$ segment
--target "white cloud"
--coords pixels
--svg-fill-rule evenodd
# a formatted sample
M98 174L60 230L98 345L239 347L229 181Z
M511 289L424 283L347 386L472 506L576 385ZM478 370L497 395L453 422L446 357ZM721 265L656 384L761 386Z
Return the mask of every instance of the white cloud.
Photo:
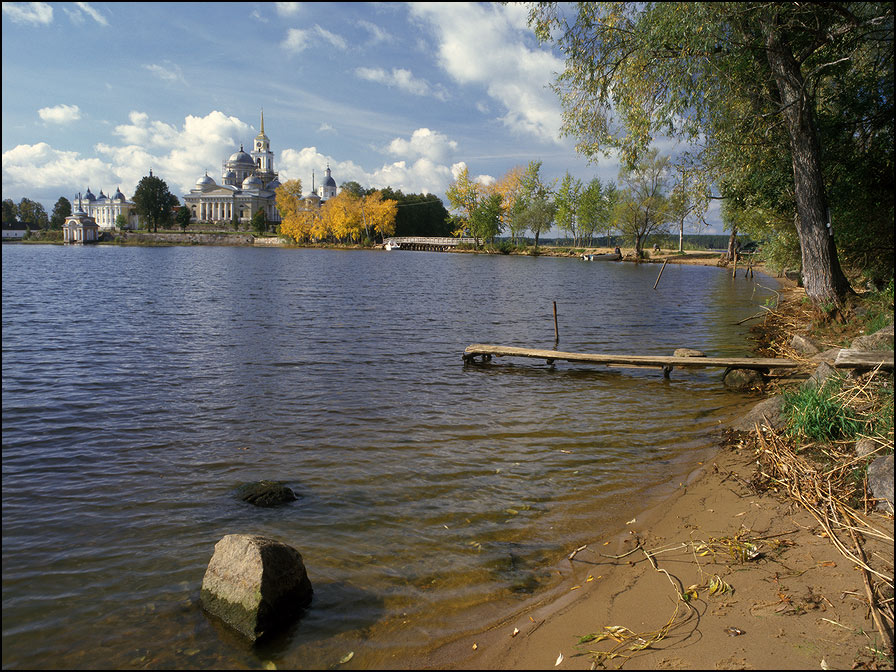
M347 49L347 43L342 37L327 30L316 24L313 28L305 29L290 28L287 32L286 37L280 45L285 49L293 53L300 53L314 44L318 43L322 40L341 50Z
M410 70L394 68L389 72L382 68L375 68L359 67L355 69L355 74L362 79L394 87L411 94L421 96L429 95L431 88L425 80L415 78Z
M75 4L79 9L92 18L98 23L103 26L109 26L108 22L104 16L103 16L88 3L84 2L77 2Z
M450 167L435 162L428 158L423 157L409 165L406 160L384 165L369 176L368 183L371 187L380 188L389 186L395 189L399 189L405 193L419 193L442 194L452 179Z
M280 44L285 50L295 53L300 53L310 46L310 35L308 30L292 28L287 31L286 39Z
M2 153L3 193L14 193L33 194L42 190L55 192L57 196L63 194L69 197L91 185L98 190L103 184L110 185L116 182L117 175L113 169L100 159L95 157L81 157L77 152L57 150L43 141L32 145L19 145Z
M49 4L42 2L19 3L7 2L2 2L2 12L15 23L31 24L38 25L47 25L53 22L53 9Z
M369 32L371 36L370 43L372 45L383 43L389 43L394 41L394 38L387 32L374 23L364 20L360 20L356 23Z
M345 50L347 46L346 42L342 37L331 32L317 25L315 25L314 29L317 35L333 46L341 50Z
M436 36L439 65L459 84L484 87L488 95L502 106L506 113L499 119L511 130L547 141L559 143L559 131L562 121L560 105L556 96L548 87L557 72L562 71L563 62L547 51L530 47L531 33L526 27L524 10L518 7L490 4L443 3L418 3L411 6L411 14L431 27ZM487 56L483 50L483 45L488 45Z
M390 187L401 190L405 193L422 193L441 194L453 178L451 168L426 157L421 157L411 162L403 160L385 164L372 171L368 171L351 161L338 161L319 152L316 147L307 147L300 150L284 149L279 156L278 166L281 182L290 179L301 179L304 193L309 193L313 185L319 187L325 176L325 168L329 165L333 177L339 186L348 181L355 181L366 187L379 188Z
M274 4L277 13L281 16L294 16L300 13L301 7L301 3L297 2L275 2Z
M177 65L166 61L165 65L155 64L142 65L143 68L164 81L186 83L181 68Z
M187 116L181 127L151 119L145 113L134 111L129 114L129 123L116 126L112 134L122 141L99 143L94 147L95 156L85 157L75 152L58 150L43 142L30 145L20 145L3 153L3 193L48 194L47 199L58 193L70 195L89 186L96 192L100 189L113 190L118 186L129 197L141 178L151 169L168 184L170 190L179 197L186 193L205 172L219 182L222 162L238 149L241 142L250 142L254 134L250 125L215 110L203 117Z
M458 148L458 142L449 139L446 135L425 128L421 128L414 131L410 139L395 138L387 147L386 151L397 156L411 158L425 158L437 163L445 163L449 161Z
M18 193L52 202L61 194L70 197L89 186L96 194L101 188L108 192L120 187L129 198L140 180L150 169L167 183L172 193L182 198L205 172L220 183L222 163L243 144L250 143L255 134L249 123L215 110L204 116L187 116L180 125L151 118L146 112L131 111L126 122L115 126L109 138L95 145L92 156L56 149L43 142L15 147L3 154L3 192L19 199ZM318 151L316 147L275 149L276 167L282 180L301 178L306 194L311 188L312 176L319 187L328 164L338 185L352 180L369 187L380 188L389 186L407 193L429 193L441 195L453 178L451 162L457 149L457 143L440 133L422 127L406 138L395 138L386 150L397 159L372 170L364 168L352 161L340 161Z
M52 107L41 108L38 112L41 119L47 122L61 124L73 122L81 118L80 110L77 105L62 104Z
M280 153L277 168L281 182L291 179L297 179L301 180L304 193L310 193L312 186L319 187L325 177L325 169L329 165L333 177L339 186L347 181L356 181L362 184L366 184L366 174L361 167L351 161L338 162L329 156L321 154L316 147L306 147L300 150L286 148Z

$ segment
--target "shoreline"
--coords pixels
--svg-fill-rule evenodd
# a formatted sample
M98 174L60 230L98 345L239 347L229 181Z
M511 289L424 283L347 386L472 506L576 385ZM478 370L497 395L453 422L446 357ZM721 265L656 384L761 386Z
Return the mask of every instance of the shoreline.
M611 649L615 641L577 645L581 637L616 625L649 640L672 622L664 638L641 651L620 650L621 656L605 662L607 667L627 666L632 669L851 669L859 658L871 663L865 633L875 629L857 599L842 599L843 592L861 594L861 579L827 539L817 535L815 520L804 510L794 509L765 494L755 494L743 485L753 467L750 451L720 448L718 454L699 469L691 482L664 501L639 514L621 533L595 541L569 561L570 574L563 582L565 594L533 604L495 626L461 638L434 651L420 666L431 669L594 669L591 651ZM736 563L723 552L701 558L693 549L714 539L730 539L746 532L743 538L764 539L759 562ZM714 597L703 587L687 609L676 601L676 593L719 576L732 590Z
M891 669L892 661L875 650L878 641L860 569L840 553L818 522L804 507L751 486L757 467L756 445L725 430L708 450L709 455L674 492L635 515L623 528L577 549L551 569L564 575L558 587L517 606L508 603L506 617L488 628L471 622L468 633L414 660L408 669L587 669L628 667L635 669ZM893 517L872 514L872 518L893 538ZM886 545L864 537L870 553L893 555ZM744 413L729 419L726 430L766 396L745 399ZM709 254L678 263L715 265L719 255ZM793 297L803 292L792 282L781 277L781 291ZM757 557L746 560L743 549L756 549ZM691 590L693 596L685 602L677 597Z

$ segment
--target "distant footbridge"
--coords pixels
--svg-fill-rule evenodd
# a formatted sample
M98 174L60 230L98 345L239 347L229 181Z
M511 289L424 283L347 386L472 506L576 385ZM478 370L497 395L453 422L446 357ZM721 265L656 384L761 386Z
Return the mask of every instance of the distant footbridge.
M474 244L476 240L472 237L394 237L386 238L383 242L383 247L389 249L412 250L445 251L455 248L461 244Z

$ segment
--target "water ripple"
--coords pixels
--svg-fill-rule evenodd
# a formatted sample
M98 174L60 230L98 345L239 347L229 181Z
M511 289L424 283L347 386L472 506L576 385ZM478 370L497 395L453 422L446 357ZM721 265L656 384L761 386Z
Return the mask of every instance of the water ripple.
M279 667L326 667L352 649L373 668L407 645L409 627L423 639L451 635L465 610L549 586L552 567L569 549L614 528L657 489L690 470L716 424L743 400L720 389L718 373L677 371L669 381L655 371L602 369L565 363L498 361L489 366L463 366L460 353L471 342L547 347L553 344L552 302L558 305L562 349L669 355L677 346L695 347L715 355L746 355L745 329L731 326L765 298L751 283L736 284L715 268L666 269L667 292L654 292L655 267L580 263L569 260L435 254L205 248L82 248L3 245L3 668L89 666L97 649L108 667L259 667L267 653L239 652L223 640L196 607L198 587L216 541L231 531L268 534L295 546L305 556L316 599L297 630L273 644ZM279 509L257 509L233 497L239 483L266 478L286 481L300 499Z

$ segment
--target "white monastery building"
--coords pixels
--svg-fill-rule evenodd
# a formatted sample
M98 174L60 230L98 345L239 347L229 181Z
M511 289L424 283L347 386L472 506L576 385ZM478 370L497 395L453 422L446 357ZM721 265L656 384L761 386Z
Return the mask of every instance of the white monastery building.
M220 185L206 174L198 179L194 187L183 199L185 206L190 209L192 221L213 223L225 225L237 220L242 227L247 227L255 213L260 209L264 211L268 222L280 223L280 215L275 202L275 190L280 184L277 173L274 169L274 155L270 148L270 142L264 131L264 119L262 110L260 132L255 138L251 153L244 152L243 146L222 164L222 175Z
M79 193L73 200L73 206L75 213L80 212L93 220L100 229L111 230L117 227L117 219L119 215L124 215L126 222L125 228L138 229L138 220L135 203L126 199L119 187L113 196L106 196L101 189L99 197L95 196L89 187L83 196Z

